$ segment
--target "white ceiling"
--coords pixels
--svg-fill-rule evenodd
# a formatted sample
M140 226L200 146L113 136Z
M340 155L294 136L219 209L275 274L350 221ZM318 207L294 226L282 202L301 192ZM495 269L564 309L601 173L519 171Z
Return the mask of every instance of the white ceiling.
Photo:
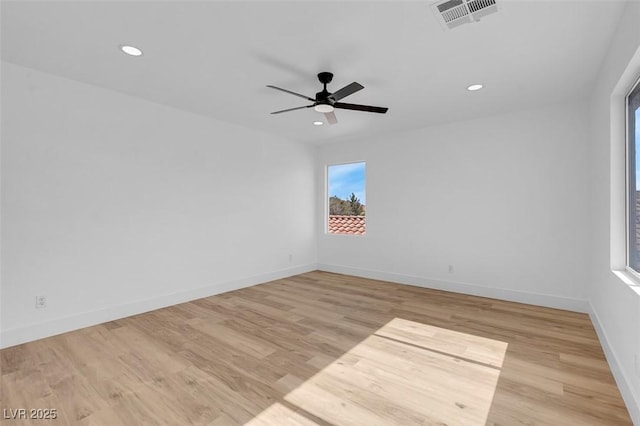
M325 142L384 133L524 109L588 95L625 4L615 1L499 1L502 10L478 22L445 32L438 24L427 1L291 1L279 2L93 1L3 1L1 13L2 59L8 61L302 142ZM270 116L271 111L305 105L305 100L264 87L271 84L311 96L322 88L315 74L326 70L336 74L328 90L333 91L355 80L366 88L342 101L390 107L387 115L337 110L338 125L313 126L311 122L324 116L310 109ZM128 57L118 50L120 43L139 46L145 52L141 58ZM466 92L467 85L480 81L486 88L478 92Z

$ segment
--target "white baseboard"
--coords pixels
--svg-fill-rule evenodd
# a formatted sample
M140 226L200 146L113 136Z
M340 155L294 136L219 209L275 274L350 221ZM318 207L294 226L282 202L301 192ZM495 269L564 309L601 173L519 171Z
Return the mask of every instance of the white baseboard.
M561 309L584 313L589 313L589 306L587 300L576 299L543 294L523 292L505 289L486 287L473 284L441 280L415 276L380 271L356 268L338 265L318 264L318 270L398 283L477 296L510 301L546 307Z
M593 324L605 354L606 358L615 380L623 398L632 420L635 425L640 425L640 397L635 394L627 378L628 376L623 369L618 357L610 344L606 333L597 314L589 303L589 315Z
M241 279L218 283L195 289L160 296L150 299L109 307L99 310L76 314L41 323L32 324L22 327L1 331L0 336L0 349L109 321L201 298L311 271L319 270L381 280L416 286L536 305L569 310L586 313L590 312L587 301L562 297L486 287L465 283L453 282L408 275L329 264L308 264Z
M210 285L185 291L160 296L145 300L113 306L98 310L76 314L41 323L32 324L22 327L5 330L0 333L0 349L87 327L98 324L190 301L279 279L288 277L316 270L316 264L308 264L271 272L259 275Z

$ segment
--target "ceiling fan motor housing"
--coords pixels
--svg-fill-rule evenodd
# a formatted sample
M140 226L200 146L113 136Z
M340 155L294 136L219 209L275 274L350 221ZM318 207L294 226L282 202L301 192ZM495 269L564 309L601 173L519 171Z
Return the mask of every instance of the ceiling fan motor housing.
M320 92L317 92L315 97L316 99L316 103L320 104L324 104L333 105L334 102L335 104L335 100L330 97L331 93L329 92L326 89Z

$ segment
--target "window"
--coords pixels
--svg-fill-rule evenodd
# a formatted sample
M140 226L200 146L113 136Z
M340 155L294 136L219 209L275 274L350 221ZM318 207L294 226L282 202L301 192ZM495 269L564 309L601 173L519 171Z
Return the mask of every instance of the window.
M366 162L361 162L344 164L328 165L328 234L366 235Z
M628 181L627 188L627 215L628 219L627 226L627 267L639 274L640 274L640 81L638 81L627 97L627 177Z

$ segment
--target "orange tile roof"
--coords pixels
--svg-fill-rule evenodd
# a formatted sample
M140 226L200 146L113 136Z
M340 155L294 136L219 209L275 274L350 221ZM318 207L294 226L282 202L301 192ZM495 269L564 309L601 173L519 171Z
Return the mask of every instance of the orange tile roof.
M365 235L366 231L366 225L365 216L353 216L333 215L329 215L329 233L339 234L360 235Z

